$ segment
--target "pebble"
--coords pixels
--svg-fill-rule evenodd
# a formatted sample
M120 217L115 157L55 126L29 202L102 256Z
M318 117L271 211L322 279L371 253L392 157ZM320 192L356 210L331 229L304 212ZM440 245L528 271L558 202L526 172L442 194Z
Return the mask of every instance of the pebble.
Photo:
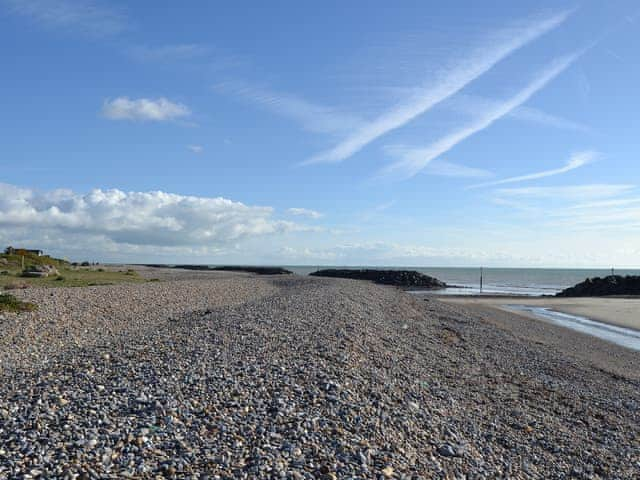
M640 400L637 384L570 359L434 299L426 303L397 290L363 282L289 276L275 277L154 270L152 275L164 280L145 284L23 291L17 293L39 305L38 311L7 317L0 341L0 478L145 478L236 479L261 478L309 480L318 479L395 478L405 480L453 478L640 478L638 407Z

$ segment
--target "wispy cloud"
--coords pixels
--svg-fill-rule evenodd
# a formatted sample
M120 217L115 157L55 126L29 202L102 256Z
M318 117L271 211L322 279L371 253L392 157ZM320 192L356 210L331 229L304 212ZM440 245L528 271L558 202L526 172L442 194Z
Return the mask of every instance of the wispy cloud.
M462 58L451 67L439 74L435 84L425 86L419 89L406 101L386 112L377 118L361 127L333 148L314 156L303 163L342 162L381 136L406 124L444 100L453 95L482 75L503 59L515 51L563 23L572 12L565 11L560 13L507 28L491 36L490 42L475 49L468 57Z
M287 259L305 264L322 262L334 265L396 265L407 266L435 264L457 265L462 264L512 264L518 262L519 258L511 253L504 253L504 249L498 249L496 254L480 249L460 247L441 247L419 244L404 244L382 241L364 242L351 242L316 248L282 247L281 254Z
M586 125L555 115L540 110L536 108L525 106L520 106L512 111L508 114L511 118L563 130L591 133L592 129ZM459 94L447 101L445 106L455 111L477 116L486 110L494 108L499 102L493 99L476 96Z
M450 150L458 144L474 134L487 128L495 122L529 100L533 95L544 87L573 63L583 52L572 54L558 59L540 73L534 80L512 97L502 103L496 104L493 109L488 110L470 124L443 137L426 147L407 152L404 158L390 165L382 170L382 175L398 174L404 177L412 177L421 170L430 162Z
M510 115L515 118L559 129L576 131L581 132L592 132L591 128L578 122L547 113L531 107L521 106L513 111Z
M584 203L580 203L573 206L570 208L576 210L598 208L618 207L622 206L626 206L636 204L640 204L640 197L632 197L628 198L625 198Z
M312 103L300 97L286 93L274 92L269 90L247 85L240 82L229 82L213 85L215 92L235 95L253 104L257 104L277 114L291 119L299 123L307 130L319 133L329 133L344 132L355 128L361 124L361 120L357 117L334 108Z
M210 48L204 45L198 44L175 44L171 45L153 46L144 45L140 45L132 47L128 50L129 55L137 60L146 61L156 61L160 62L165 61L188 60L205 56L210 53Z
M182 103L175 103L163 97L156 99L130 99L127 97L119 97L112 100L107 100L103 103L102 114L107 118L114 120L162 121L170 120L191 115L190 109Z
M612 198L630 192L637 187L631 184L587 184L585 185L571 185L547 187L534 187L506 188L498 189L494 192L499 196L517 198L524 198L548 200L556 200L585 201Z
M187 148L192 152L196 154L200 154L204 151L204 147L200 145L188 145Z
M451 162L441 160L437 160L430 163L425 169L425 173L433 175L450 177L471 178L484 178L493 176L493 173L487 170L478 168L471 167Z
M620 184L586 184L584 185L568 185L549 187L533 187L498 189L493 191L492 203L515 211L525 215L529 224L538 225L541 230L568 231L574 233L578 230L609 231L621 232L640 228L640 200L637 196L637 189L636 185Z
M93 36L104 36L117 34L124 30L128 24L127 17L120 11L107 4L91 0L0 0L0 4L5 5L12 13L24 16L49 27L65 29L74 29Z
M553 176L563 174L581 167L593 162L599 157L599 153L594 151L584 151L573 154L564 166L556 169L547 170L529 174L502 179L500 180L473 185L471 188L476 188L506 184L539 179Z
M289 208L287 211L288 214L295 216L300 216L315 219L322 218L323 214L317 211L309 209L303 208Z
M361 212L358 216L359 220L363 222L368 222L374 220L380 216L386 211L392 208L396 204L396 200L391 200L386 202L376 205Z
M551 226L555 228L565 228L587 230L614 232L632 231L640 229L640 199L637 194L637 189L632 186L621 187L617 189L612 186L608 188L598 188L578 197L569 196L569 205L562 205L558 208L548 208L540 209L545 220L549 221ZM536 201L543 205L549 205L548 196L529 200Z
M493 173L484 169L470 167L452 162L439 159L428 164L424 169L424 173L432 175L449 177L472 178L485 178L493 176ZM384 151L391 156L398 157L404 159L411 158L412 155L420 155L421 149L414 147L403 145L389 145L384 147Z

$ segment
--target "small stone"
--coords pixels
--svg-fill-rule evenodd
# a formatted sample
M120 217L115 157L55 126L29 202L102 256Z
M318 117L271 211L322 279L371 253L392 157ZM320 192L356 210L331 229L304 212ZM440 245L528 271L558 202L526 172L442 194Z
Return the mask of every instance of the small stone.
M387 466L382 470L382 474L387 478L389 478L393 477L394 473L394 471L393 467L389 466Z
M443 444L438 448L438 452L441 456L448 457L453 457L457 456L457 454L454 448L449 444Z

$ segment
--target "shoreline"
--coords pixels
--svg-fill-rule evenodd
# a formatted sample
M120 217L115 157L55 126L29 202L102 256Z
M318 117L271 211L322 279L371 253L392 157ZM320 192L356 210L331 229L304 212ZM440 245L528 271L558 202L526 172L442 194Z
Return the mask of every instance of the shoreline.
M594 338L481 304L453 304L431 297L420 299L398 289L365 282L327 278L259 276L235 272L141 271L162 281L106 286L23 290L15 294L40 306L37 312L5 316L0 339L0 418L3 423L0 477L20 478L36 470L42 478L84 475L112 478L217 478L463 478L565 478L580 470L595 478L635 478L640 472L638 409L640 405L640 355ZM29 449L36 437L38 449Z
M549 297L503 296L468 296L430 295L440 301L447 303L466 305L472 304L483 305L502 310L507 310L513 313L543 321L539 316L526 312L516 312L505 307L510 304L514 304L547 308L560 312L619 327L640 331L640 297Z

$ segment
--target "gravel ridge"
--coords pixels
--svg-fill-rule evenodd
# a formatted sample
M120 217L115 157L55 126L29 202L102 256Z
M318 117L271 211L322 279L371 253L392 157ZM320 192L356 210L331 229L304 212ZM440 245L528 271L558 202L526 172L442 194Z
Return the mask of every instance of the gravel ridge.
M400 479L581 478L637 478L640 474L639 382L598 370L548 347L521 338L452 305L418 299L396 289L349 280L218 275L133 285L25 291L19 295L40 305L38 313L4 316L0 341L0 478L248 478L317 479L396 478Z

